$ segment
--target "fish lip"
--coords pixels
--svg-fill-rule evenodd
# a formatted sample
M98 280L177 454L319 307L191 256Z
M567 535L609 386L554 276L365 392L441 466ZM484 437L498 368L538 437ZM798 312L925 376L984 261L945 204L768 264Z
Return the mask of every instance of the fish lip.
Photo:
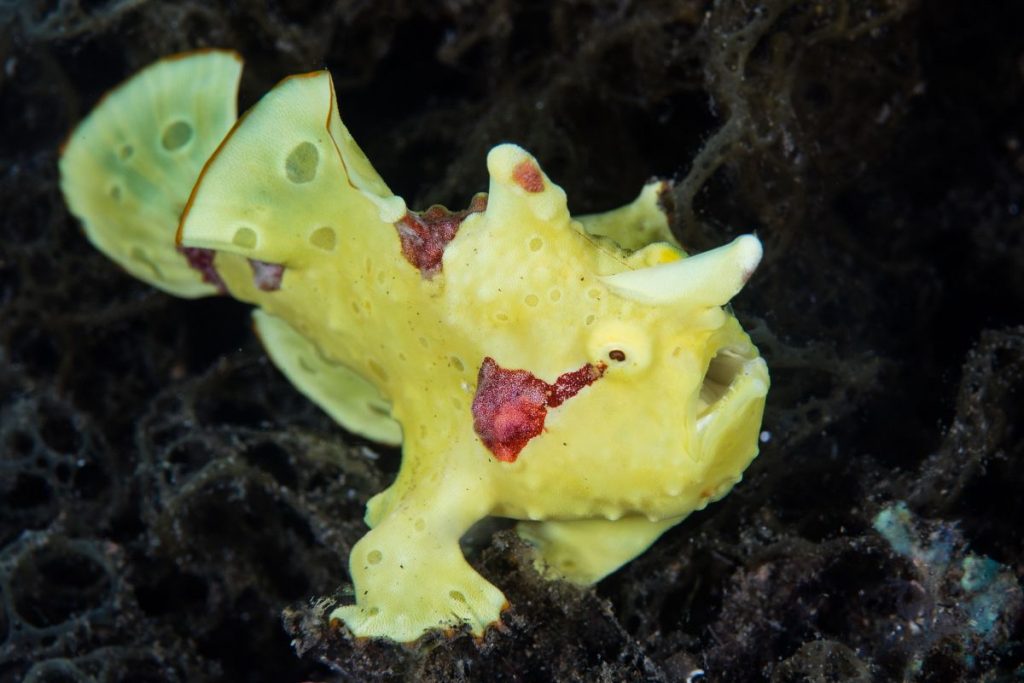
M711 362L702 384L698 400L706 404L698 409L695 424L697 435L702 434L713 424L732 415L741 415L749 403L764 399L768 391L769 381L766 363L752 345L724 347L717 352ZM721 382L724 372L728 383ZM722 359L716 368L716 359Z

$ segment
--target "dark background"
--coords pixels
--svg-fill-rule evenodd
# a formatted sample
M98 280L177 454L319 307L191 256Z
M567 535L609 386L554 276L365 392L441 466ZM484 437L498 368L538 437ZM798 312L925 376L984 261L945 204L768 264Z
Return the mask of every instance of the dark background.
M698 668L712 681L1017 680L1021 674L1024 466L1024 263L1024 3L908 0L622 1L284 1L30 0L0 5L0 681L602 680L681 681ZM89 245L59 195L56 168L59 144L106 90L160 56L203 46L232 47L245 57L242 110L288 73L330 68L344 119L385 180L416 209L438 202L459 209L486 186L485 151L502 140L523 144L566 191L574 214L603 210L630 200L650 176L675 179L675 233L698 252L755 229L766 244L766 260L734 306L773 371L762 453L732 494L668 533L652 550L591 590L539 580L523 545L499 523L469 538L470 559L514 604L487 638L429 636L415 648L351 642L324 624L322 596L344 596L347 552L363 532L362 506L397 470L398 454L351 437L298 395L265 360L249 328L247 308L228 299L180 302L130 279ZM900 520L879 534L872 523L884 509Z

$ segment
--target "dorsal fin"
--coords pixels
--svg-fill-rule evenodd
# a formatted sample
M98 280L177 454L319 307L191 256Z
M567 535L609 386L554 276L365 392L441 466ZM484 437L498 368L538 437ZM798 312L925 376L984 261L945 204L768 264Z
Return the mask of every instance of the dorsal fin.
M392 233L392 224L405 214L404 200L393 195L359 148L339 118L330 73L321 71L286 78L244 115L206 165L185 210L177 236L181 245L233 252L262 261L300 268L317 254L333 250L346 229L370 229L383 222Z

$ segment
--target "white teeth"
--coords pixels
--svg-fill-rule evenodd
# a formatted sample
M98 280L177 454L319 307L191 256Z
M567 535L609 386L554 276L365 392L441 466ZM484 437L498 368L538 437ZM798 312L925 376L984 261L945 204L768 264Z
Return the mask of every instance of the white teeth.
M760 240L755 235L744 235L721 247L673 262L602 277L603 281L618 295L641 303L655 305L686 302L696 307L710 307L724 305L740 291L760 262L763 252Z

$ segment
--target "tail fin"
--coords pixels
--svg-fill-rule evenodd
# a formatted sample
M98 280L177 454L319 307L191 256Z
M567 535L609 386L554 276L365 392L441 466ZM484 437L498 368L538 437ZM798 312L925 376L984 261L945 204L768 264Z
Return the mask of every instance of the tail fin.
M109 93L69 137L60 160L61 187L71 212L80 219L90 242L134 276L174 295L191 298L217 294L220 288L210 282L210 273L190 265L187 255L175 245L175 232L191 191L203 167L237 119L236 98L242 63L237 53L221 50L203 50L165 58L151 65Z

